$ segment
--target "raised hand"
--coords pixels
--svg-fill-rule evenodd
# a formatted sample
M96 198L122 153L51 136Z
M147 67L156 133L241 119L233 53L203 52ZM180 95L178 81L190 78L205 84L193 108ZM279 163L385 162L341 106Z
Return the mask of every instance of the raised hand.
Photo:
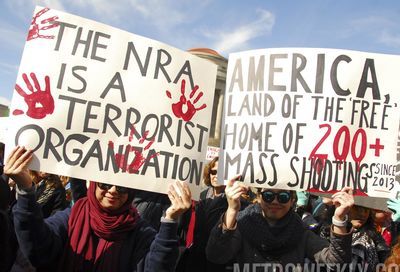
M202 104L200 107L196 108L195 105L200 99L203 95L203 92L199 92L195 99L194 99L192 103L191 100L195 95L199 88L198 84L194 87L189 95L189 99L186 98L185 93L185 84L186 86L185 80L182 80L181 85L181 93L180 100L176 103L172 104L172 110L174 114L177 118L181 118L185 121L190 121L196 112L205 108L206 108L206 104ZM171 94L167 89L166 93L169 98L171 98Z
M28 34L27 40L29 41L37 38L52 39L54 38L54 35L44 35L40 34L42 31L50 29L58 26L58 24L54 22L59 17L55 16L41 20L39 23L37 22L42 15L48 11L49 11L49 8L43 8L43 9L36 13L34 17L32 19L30 28Z
M233 229L236 225L236 217L241 207L240 201L241 195L247 193L248 187L242 183L238 181L240 179L240 175L239 175L228 181L226 185L225 192L228 204L228 208L224 216L223 221L223 228Z
M19 95L23 97L28 107L26 114L28 116L35 119L40 119L44 118L47 114L52 114L54 110L54 100L51 94L50 87L50 81L49 76L45 76L45 83L46 85L43 91L40 86L35 73L31 73L30 75L36 90L35 91L26 73L23 73L22 76L27 87L30 92L29 94L22 89L18 84L15 85L15 89ZM15 110L12 115L16 115L23 114L23 111L19 110Z
M248 189L243 183L238 181L240 177L240 175L239 175L228 181L226 185L225 192L228 204L228 209L232 210L233 211L239 211L241 207L240 202L241 195L247 193Z
M339 220L343 221L349 212L351 208L354 204L353 190L349 187L344 187L341 191L336 193L332 195L332 201L336 208L335 210L334 217L335 217Z
M166 214L165 218L176 221L180 216L190 208L192 203L191 200L191 192L186 182L180 181L176 181L169 186L168 195L171 202L171 206L166 210Z
M33 156L32 150L28 150L24 147L16 146L11 152L8 158L4 167L4 173L13 180L17 184L19 188L30 188L32 185L32 180L29 174L27 167L31 160Z

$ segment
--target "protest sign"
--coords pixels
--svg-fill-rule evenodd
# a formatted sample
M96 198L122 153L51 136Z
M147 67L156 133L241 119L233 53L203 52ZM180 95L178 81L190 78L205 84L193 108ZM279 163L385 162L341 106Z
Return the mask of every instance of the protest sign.
M398 189L398 183L395 179L397 137L399 125L400 77L396 74L400 67L400 56L369 53L345 50L302 48L280 48L256 50L231 54L229 58L225 99L224 127L222 148L224 152L219 164L219 170L225 181L238 174L242 175L241 180L252 186L301 190L308 190L312 192L334 192L346 186L352 187L358 195L382 197L389 197Z
M63 12L41 7L36 7L23 54L12 100L10 113L12 126L7 144L7 150L16 145L23 145L34 150L34 159L30 167L36 170L158 192L166 193L169 180L184 180L188 182L195 198L200 187L204 159L206 155L215 84L217 65L162 43Z
M206 160L206 161L210 161L212 160L219 155L220 149L219 147L209 146L207 147Z

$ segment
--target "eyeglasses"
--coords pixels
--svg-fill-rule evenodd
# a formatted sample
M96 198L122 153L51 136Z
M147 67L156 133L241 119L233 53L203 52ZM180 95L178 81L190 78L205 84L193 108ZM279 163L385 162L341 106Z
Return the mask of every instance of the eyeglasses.
M208 172L212 175L216 175L217 174L217 170L214 170L212 169Z
M105 190L109 190L114 186L116 187L116 191L121 194L125 194L129 192L130 188L123 187L109 184L101 183L98 182L97 184L100 189Z
M287 191L284 191L276 193L271 191L263 191L262 193L261 191L262 198L265 202L270 203L272 203L277 196L277 198L279 203L283 204L288 203L291 198L291 193Z

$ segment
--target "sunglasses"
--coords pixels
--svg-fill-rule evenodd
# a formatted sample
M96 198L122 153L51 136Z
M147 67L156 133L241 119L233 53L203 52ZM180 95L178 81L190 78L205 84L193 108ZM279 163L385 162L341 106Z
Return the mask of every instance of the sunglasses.
M212 175L216 175L217 174L217 170L212 170L212 169L208 172Z
M123 187L109 184L101 183L97 183L98 187L103 190L109 190L114 186L116 187L116 191L121 194L125 194L129 192L130 188Z
M270 203L272 203L277 196L278 203L284 204L288 203L291 198L291 193L286 191L279 192L277 193L270 191L263 191L262 193L261 191L262 198L265 202Z

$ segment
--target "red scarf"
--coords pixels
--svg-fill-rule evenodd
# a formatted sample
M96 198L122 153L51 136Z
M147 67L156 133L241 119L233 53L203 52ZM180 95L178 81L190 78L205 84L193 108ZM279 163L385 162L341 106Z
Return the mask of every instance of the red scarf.
M125 204L117 210L111 211L101 207L95 195L95 191L97 186L95 182L90 182L87 197L81 199L76 202L72 209L68 224L68 240L67 245L60 268L61 271L114 271L119 270L119 255L124 239L134 227L139 216L137 210L131 204L133 194L130 194Z

